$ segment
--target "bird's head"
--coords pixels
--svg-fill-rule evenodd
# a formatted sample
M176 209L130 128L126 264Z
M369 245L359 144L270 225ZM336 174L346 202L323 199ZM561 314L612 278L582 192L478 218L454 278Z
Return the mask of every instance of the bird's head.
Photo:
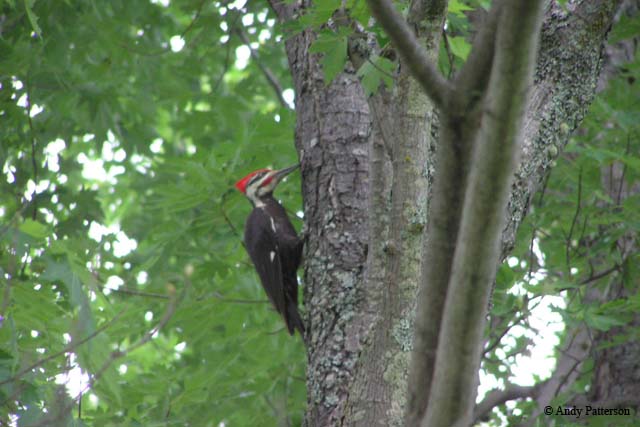
M287 168L278 170L264 169L260 169L250 173L235 183L235 187L241 192L245 194L254 205L259 205L261 198L271 194L284 177L299 167L299 165L295 165Z

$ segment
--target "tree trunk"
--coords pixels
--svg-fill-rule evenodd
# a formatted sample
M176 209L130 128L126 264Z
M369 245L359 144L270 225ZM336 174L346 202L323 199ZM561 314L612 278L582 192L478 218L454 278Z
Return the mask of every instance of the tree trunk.
M309 53L309 47L317 35L310 28L286 40L286 49L296 91L296 144L302 167L305 222L307 233L304 278L306 315L309 329L307 382L308 408L304 424L310 426L361 425L402 426L406 403L408 368L412 346L416 289L421 278L420 259L426 221L430 180L433 171L436 112L402 64L392 91L383 91L367 99L350 64L326 87L317 55ZM585 0L565 11L555 5L546 9L534 87L524 123L524 143L521 162L513 184L501 246L503 258L513 246L516 231L527 210L529 200L591 102L599 73L602 47L618 2ZM417 36L433 59L436 55L444 10L429 16L423 9L416 21L426 23ZM282 22L288 20L307 5L271 3Z

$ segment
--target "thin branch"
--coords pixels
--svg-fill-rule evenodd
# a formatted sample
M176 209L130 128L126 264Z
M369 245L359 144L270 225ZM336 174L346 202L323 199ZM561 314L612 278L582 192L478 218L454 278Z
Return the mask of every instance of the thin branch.
M199 18L206 0L201 0L195 15L191 21L188 25L183 31L180 35L181 38L184 38L188 32L190 32Z
M33 171L33 175L34 183L37 184L38 182L38 170L36 156L36 143L34 135L34 128L32 118L30 113L31 109L31 98L30 91L31 90L27 89L27 95L26 108L31 138L31 159ZM35 215L35 206L34 208L34 217ZM35 189L33 193L35 195ZM31 219L35 219L35 217Z
M37 186L39 179L39 172L36 157L36 144L34 127L31 115L32 103L30 79L28 74L27 76L26 87L26 106L25 106L28 122L31 146L31 160L33 171L33 177L34 185ZM31 196L33 203L32 220L36 221L37 211L37 204L35 186Z
M237 229L228 216L224 207L224 201L223 201L220 206L220 210L222 214L223 218L234 235L236 235L241 241L244 247L244 242L242 238L242 235Z
M544 197L546 194L546 192L550 178L553 172L552 168L546 175L543 182L542 187L539 191L540 195L539 196L537 205L538 207L542 207L543 205Z
M108 288L102 285L98 285L99 289L103 292L106 290L110 291L110 292L143 297L161 299L170 299L169 295L163 294L146 292L130 288L122 287L116 289L112 288Z
M385 30L404 59L416 80L420 83L426 93L438 107L443 107L446 101L450 96L452 90L450 84L439 72L427 55L426 51L420 44L400 13L395 8L389 0L367 0L373 15Z
M217 79L215 84L213 86L212 93L215 93L218 89L231 64L230 60L231 56L231 38L232 30L229 33L229 38L226 43L226 48L225 59L223 67L221 72ZM238 12L230 25L231 30L235 27L241 15Z
M617 194L616 199L616 205L620 206L622 192L624 184L624 181L627 169L627 164L625 161L623 164L623 168L621 176ZM628 157L630 151L630 147L631 139L629 133L627 136L627 142L625 152L625 158ZM611 176L611 180L613 181L613 176Z
M271 410L273 414L273 417L277 419L275 420L280 420L280 415L278 410L273 403L267 394L263 394L263 398L267 405Z
M104 372L112 362L119 358L125 357L128 354L150 341L156 333L163 329L172 317L175 312L179 300L183 297L186 292L186 285L179 298L174 288L172 286L168 291L169 301L165 309L163 316L153 329L147 331L139 341L133 344L123 351L113 351L111 357L103 366L94 376L94 381L97 380L98 373ZM88 387L90 388L92 384L90 380Z
M245 304L265 304L270 302L267 300L253 300L233 298L229 298L216 291L202 296L197 298L197 300L201 300L207 298L212 297L220 301L228 303Z
M608 186L608 194L613 194L614 181L613 176L614 167L614 163L612 162L609 166L608 177L609 175Z
M593 273L588 277L579 282L578 286L586 285L605 277L614 272L620 270L620 265L616 264L615 265L605 270L598 273ZM573 287L561 288L560 291L565 291L573 289Z
M483 352L483 356L485 356L492 351L499 345L501 341L511 329L517 325L527 317L529 309L527 312L523 312L520 316L512 322L510 322L507 326L496 339L493 343L487 346Z
M588 211L585 215L582 226L580 234L577 240L577 242L582 242L584 238L586 232L586 228L588 224L589 216L589 215ZM581 253L580 250L586 248L581 248L580 245L576 248L576 252L580 257ZM587 254L591 253L590 252L590 247L586 247Z
M366 57L365 60L375 69L382 74L392 79L395 79L396 77L380 67L376 64L368 57Z
M5 284L5 288L3 294L3 299L2 304L0 307L0 327L5 319L5 315L10 303L11 297L11 290L12 284L11 282L13 278L11 273L9 273L9 278L4 278Z
M227 72L230 66L230 60L231 44L229 39L226 43L226 52L225 59L222 70L220 74L216 80L216 82L213 86L212 92L215 93L218 89L223 80L223 79Z
M166 294L162 294L150 292L147 292L136 289L126 287L112 288L102 284L104 281L100 279L98 272L94 271L93 270L92 275L96 281L96 286L106 297L105 290L107 290L110 292L143 297L161 299L169 299L169 296Z
M270 68L265 65L261 60L258 52L251 46L251 42L242 28L236 28L235 31L239 36L245 45L249 48L251 57L254 59L270 85L273 89L280 103L284 108L291 109L291 106L286 101L283 96L283 90L282 86L277 78Z
M286 427L291 427L291 420L289 415L291 411L289 410L288 405L288 401L287 396L291 396L290 390L289 383L290 382L285 380L283 385L284 387L283 409L284 415L286 422Z

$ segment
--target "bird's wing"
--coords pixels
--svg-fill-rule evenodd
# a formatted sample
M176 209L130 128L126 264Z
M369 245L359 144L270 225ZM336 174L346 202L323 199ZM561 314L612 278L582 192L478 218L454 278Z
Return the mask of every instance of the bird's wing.
M271 219L263 209L258 208L253 210L247 221L245 229L245 244L248 252L262 283L263 287L267 294L271 302L279 313L285 315L285 298L280 255L280 251L277 242L275 232L272 227Z

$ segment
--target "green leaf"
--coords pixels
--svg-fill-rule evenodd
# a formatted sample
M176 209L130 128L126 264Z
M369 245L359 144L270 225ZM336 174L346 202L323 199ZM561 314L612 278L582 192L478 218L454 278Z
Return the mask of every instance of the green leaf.
M451 13L464 16L463 12L466 11L470 11L475 9L471 7L459 0L451 0L448 5L447 8L448 12Z
M35 238L39 239L43 239L50 235L50 231L47 226L31 219L27 219L19 226L19 230L28 235Z
M349 11L349 16L353 19L357 20L359 23L365 27L368 27L371 14L368 6L365 0L351 0L348 5Z
M348 36L343 33L335 33L328 31L323 31L310 47L310 52L323 54L321 62L325 79L325 84L329 85L339 73L343 70L348 58L347 53L347 48Z
M630 316L618 315L619 316L600 314L589 310L584 311L584 320L586 324L590 327L597 329L601 331L607 331L613 327L618 326L622 326L628 323L628 317Z
M378 91L382 83L388 88L392 88L394 82L393 73L397 65L386 58L377 55L364 62L357 72L357 75L360 79L363 87L367 96L370 96Z
M319 27L326 23L331 18L335 11L341 7L341 0L326 0L321 2L315 2L310 8L306 9L304 14L296 21L304 27Z
M464 60L468 57L471 49L471 45L467 42L465 38L457 36L455 37L449 37L448 40L451 51L454 55Z

